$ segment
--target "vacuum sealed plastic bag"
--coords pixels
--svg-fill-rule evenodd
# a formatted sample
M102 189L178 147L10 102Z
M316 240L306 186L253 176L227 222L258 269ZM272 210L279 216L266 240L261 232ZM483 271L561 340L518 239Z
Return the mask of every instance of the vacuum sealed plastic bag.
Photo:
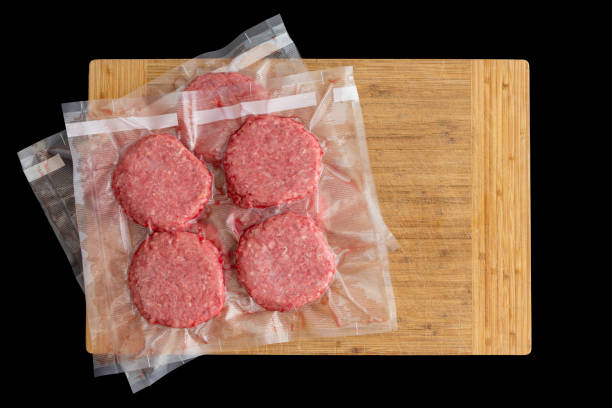
M259 118L272 116L285 123L288 118L315 135L323 153L318 183L303 197L294 192L290 199L262 208L240 202L238 188L225 182L224 166L215 161L206 164L212 178L211 192L202 212L195 220L176 226L198 234L217 248L223 262L225 298L218 316L190 328L174 328L148 322L133 302L128 281L128 270L139 246L155 234L126 214L113 192L113 175L118 163L133 144L153 140L152 135L161 135L165 146L168 137L177 137L189 148L200 134L182 134L171 103L148 105L145 100L115 102L112 111L98 111L94 104L64 105L67 132L75 163L75 198L83 258L88 321L93 352L112 356L125 371L178 361L179 356L193 356L302 338L368 334L396 329L395 304L388 271L387 246L395 242L381 218L369 165L364 127L351 67L300 74L268 80L261 93L256 87L235 105L199 110L199 94L207 91L189 91L175 95L181 114L189 114L194 126L244 118L243 128ZM303 306L285 311L266 310L250 296L236 270L235 252L240 239L249 228L288 212L309 217L325 235L325 240L333 252L335 270L329 287L320 298ZM236 93L232 83L227 88L230 95ZM226 88L219 87L215 92L223 96ZM196 101L186 110L186 101Z

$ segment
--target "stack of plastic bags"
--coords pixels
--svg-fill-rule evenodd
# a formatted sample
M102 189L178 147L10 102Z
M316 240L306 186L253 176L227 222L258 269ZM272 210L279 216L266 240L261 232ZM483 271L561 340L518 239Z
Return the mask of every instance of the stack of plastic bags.
M381 216L368 158L365 130L352 66L308 72L280 17L276 16L248 30L221 50L203 54L177 67L121 99L63 103L65 129L18 152L23 170L70 262L74 273L86 296L88 349L93 355L95 376L125 372L134 393L190 360L205 354L242 351L253 346L318 338L382 333L396 329L396 312L386 253L397 245Z

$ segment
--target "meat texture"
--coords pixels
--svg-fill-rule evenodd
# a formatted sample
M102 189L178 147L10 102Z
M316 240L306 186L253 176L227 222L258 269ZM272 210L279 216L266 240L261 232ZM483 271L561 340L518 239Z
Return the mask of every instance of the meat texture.
M310 217L291 213L284 213L267 219L267 220L248 229L241 238L236 253L236 264L240 280L256 303L268 310L286 311L299 308L320 298L330 284L335 272L335 257L324 236Z
M133 303L145 319L151 323L178 328L187 328L196 326L213 318L221 311L225 301L225 289L221 257L217 249L210 241L190 232L156 232L149 236L139 247L133 257L129 269L128 282Z
M291 118L268 115L251 116L238 131L232 135L228 143L224 164L229 195L236 204L244 208L255 207L262 208L289 203L303 198L315 192L322 170L322 157L323 153L317 138L301 124Z
M197 217L201 212L211 195L212 175L205 165L190 152L174 137L168 134L157 134L143 137L130 146L119 160L112 177L112 188L115 196L126 213L136 222L157 231L171 231L185 228L187 222Z

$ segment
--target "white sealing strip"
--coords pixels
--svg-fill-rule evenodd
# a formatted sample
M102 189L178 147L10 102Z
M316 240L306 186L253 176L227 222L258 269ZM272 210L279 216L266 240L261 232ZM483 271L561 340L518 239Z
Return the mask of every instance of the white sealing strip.
M65 165L59 154L58 154L46 160L28 168L24 170L26 177L29 182L35 181L41 177L61 168L65 166Z
M234 119L250 115L267 114L308 107L317 105L316 94L312 92L287 96L272 99L246 102L230 106L194 112L196 125L205 124L228 119ZM80 136L140 129L154 130L172 127L179 125L175 113L146 117L126 117L70 123L65 124L68 137ZM340 88L333 88L333 96L334 102L353 101L359 101L357 90L354 85Z
M316 106L316 96L314 92L288 96L265 100L245 102L231 106L199 111L195 112L195 120L196 124L200 125L228 119L234 119L245 116L252 115L266 114L307 107Z
M228 66L220 67L212 72L235 71L239 71L276 52L293 43L293 42L287 33L283 33L275 37L258 45L234 58Z
M66 132L68 137L72 137L97 134L102 133L107 133L139 129L155 130L173 127L178 125L176 113L162 115L146 117L126 117L70 123L66 123Z
M352 85L354 86L350 86L338 88L334 88L333 91L334 102L353 101L358 101L359 99L357 90L356 86Z

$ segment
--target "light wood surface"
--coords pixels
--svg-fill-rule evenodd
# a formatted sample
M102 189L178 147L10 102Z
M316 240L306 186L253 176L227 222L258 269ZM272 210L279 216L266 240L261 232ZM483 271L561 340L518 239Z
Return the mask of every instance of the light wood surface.
M473 307L473 326L480 329L473 331L473 353L480 354L528 353L531 348L530 217L529 102L529 71L526 61L472 61L472 175L473 227L472 231Z
M370 60L315 59L306 61L309 69L316 70L345 65L353 65L363 111L373 174L384 219L402 247L390 255L390 266L397 306L399 331L384 334L301 341L257 347L240 351L249 354L528 354L531 349L529 116L529 68L526 61L476 60ZM145 84L184 60L95 60L90 64L89 99L118 98Z

